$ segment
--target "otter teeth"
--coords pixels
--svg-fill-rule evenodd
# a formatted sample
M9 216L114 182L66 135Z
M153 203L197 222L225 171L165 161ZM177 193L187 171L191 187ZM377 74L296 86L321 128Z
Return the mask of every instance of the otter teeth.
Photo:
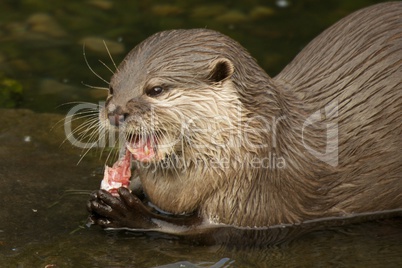
M149 155L150 150L149 149L148 145L149 144L145 145L144 150L145 155Z
M129 144L127 144L126 147L130 152L130 153L134 154L135 153L135 149Z
M146 162L157 159L158 154L158 151L156 147L157 143L155 138L153 135L142 137L141 138L137 136L134 135L128 139L125 146L127 149L133 156L135 160Z

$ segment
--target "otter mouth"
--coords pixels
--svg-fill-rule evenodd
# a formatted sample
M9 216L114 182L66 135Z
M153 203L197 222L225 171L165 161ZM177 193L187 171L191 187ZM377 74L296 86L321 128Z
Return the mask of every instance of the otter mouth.
M117 189L121 187L129 188L131 176L131 159L137 161L146 163L160 160L162 154L157 150L157 133L152 135L144 135L130 134L127 138L125 148L122 148L119 159L114 163L112 167L105 165L104 177L101 183L101 189L107 190L113 195L118 196Z
M160 154L158 154L158 146L157 133L154 134L146 135L130 134L127 139L126 144L126 148L133 156L134 160L142 162L147 162L156 161L160 158Z

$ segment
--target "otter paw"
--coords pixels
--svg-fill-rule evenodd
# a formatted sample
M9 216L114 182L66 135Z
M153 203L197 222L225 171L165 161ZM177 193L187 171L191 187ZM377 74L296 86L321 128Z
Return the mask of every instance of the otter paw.
M123 187L118 189L119 196L115 196L104 190L99 190L91 194L90 199L87 204L87 209L91 214L88 219L88 224L95 224L100 226L103 228L125 228L147 230L154 230L158 226L152 222L153 214L146 208L138 197L131 193L125 188Z

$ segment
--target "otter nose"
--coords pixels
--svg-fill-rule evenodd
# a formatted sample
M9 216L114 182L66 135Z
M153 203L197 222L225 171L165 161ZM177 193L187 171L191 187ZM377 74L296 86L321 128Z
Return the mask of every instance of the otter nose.
M128 115L126 112L125 114L121 108L122 107L116 107L118 108L113 111L108 113L108 118L111 125L118 127L119 125L123 124L126 119Z
M126 115L113 114L108 116L110 124L117 127L122 124L125 120Z

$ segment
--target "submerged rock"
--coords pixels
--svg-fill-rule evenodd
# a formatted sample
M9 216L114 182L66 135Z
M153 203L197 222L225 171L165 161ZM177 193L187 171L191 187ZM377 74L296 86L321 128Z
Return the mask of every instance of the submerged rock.
M196 18L206 18L210 17L217 16L225 12L226 8L225 6L217 4L212 4L214 5L207 5L196 7L192 10L191 15L191 17Z
M248 19L246 15L240 11L236 10L230 10L225 13L217 17L216 18L217 21L225 23L239 23L247 21Z
M156 5L151 8L151 13L155 15L162 16L177 15L183 12L183 10L179 7L172 5Z
M62 28L54 18L49 15L45 13L35 13L28 18L26 22L30 31L39 33L44 34L51 37L55 37L57 38L64 37L67 35L66 31Z
M87 36L89 37L82 38L79 42L80 45L85 45L85 48L93 51L98 52L105 54L108 54L107 49L112 54L120 54L124 52L125 52L125 46L121 43L115 41L109 40L99 37L91 36Z
M113 2L104 0L93 0L88 2L89 4L99 9L104 10L111 10L109 9L113 8Z
M276 13L275 12L274 9L268 7L262 6L257 6L251 10L249 14L252 19L259 19L271 16Z

